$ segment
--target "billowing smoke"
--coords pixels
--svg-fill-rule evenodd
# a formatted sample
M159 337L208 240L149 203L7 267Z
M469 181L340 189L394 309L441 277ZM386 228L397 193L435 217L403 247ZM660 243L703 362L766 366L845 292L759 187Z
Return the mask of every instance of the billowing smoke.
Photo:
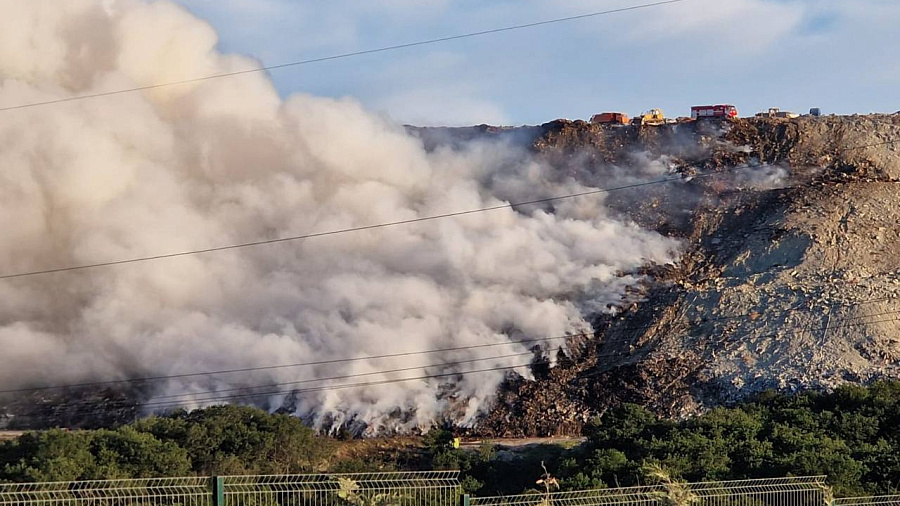
M785 185L790 173L789 169L779 165L761 164L756 163L746 167L740 167L735 170L732 183L735 188L748 188L764 190L780 188Z
M625 274L648 262L672 262L679 246L674 241L609 216L600 196L556 202L551 208L523 207L287 243L71 272L0 280L0 386L10 388L264 366L516 341L586 331L586 314L621 301L626 286L640 280ZM254 74L0 113L0 275L87 264L396 221L590 189L556 175L515 147L487 143L428 152L399 126L363 110L357 102L296 95L282 100L264 74ZM0 0L0 108L251 68L259 64L245 57L217 53L215 32L208 25L172 3L135 0ZM471 421L488 403L506 372L494 372L243 400L275 409L288 399L296 412L320 424L358 420L383 429L423 426L452 411L459 422ZM211 393L249 386L364 373L527 352L534 343L493 348L169 380L157 383L146 403L173 400L190 407L208 403ZM529 361L527 355L425 369L430 374L519 365ZM423 371L360 376L355 383L424 375ZM547 341L548 353L563 343Z

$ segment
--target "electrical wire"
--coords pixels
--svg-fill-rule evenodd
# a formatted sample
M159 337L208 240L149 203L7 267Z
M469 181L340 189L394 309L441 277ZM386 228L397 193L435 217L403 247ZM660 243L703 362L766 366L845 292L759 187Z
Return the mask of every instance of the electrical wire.
M231 395L221 396L216 395L198 399L190 399L191 402L210 402L240 398L255 398L260 396L283 395L297 393L308 393L328 390L387 384L394 382L402 382L423 379L428 379L467 374L463 371L438 375L429 375L413 378L403 378L374 382L337 385L326 385L303 389L279 390L242 394L235 396ZM894 314L894 318L863 322L859 322L840 325L829 324L820 328L810 328L782 334L774 333L761 335L755 337L775 337L779 335L793 335L818 330L860 326L876 323L892 322L900 320L897 316L900 315L900 309L876 315L866 315L870 317ZM183 404L187 400L177 401L153 402L141 404L142 407L171 407ZM596 358L622 357L623 352L615 352L617 353L596 355ZM513 369L533 365L531 364L512 366ZM832 319L831 322L844 321L843 319ZM471 371L475 373L484 371ZM209 393L216 393L214 390Z
M298 394L331 390L381 385L394 383L465 375L475 373L514 369L533 366L533 363L521 365L465 371L458 371L405 378L399 378L357 383L333 385L320 385L303 389L273 390L238 394L220 395L226 392L238 392L251 389L275 387L341 379L349 379L375 375L396 373L435 367L445 367L490 360L497 360L519 356L532 355L532 352L495 356L397 369L322 378L311 378L293 382L260 385L224 390L210 390L158 397L154 399L168 399L179 398L180 400L157 401L139 404L140 407L160 409L179 407L187 403L207 403L221 401L232 401L238 399L249 399L279 395ZM900 309L878 313L831 319L828 325L821 327L806 328L791 332L763 334L751 337L760 338L799 334L820 330L825 330L899 321ZM108 408L113 406L126 407L137 405L131 400L100 401L82 400L62 403L57 406L64 409L73 407L88 406ZM894 317L878 320L834 325L833 322L850 321L873 317L892 315ZM621 357L626 353L619 351L613 353L593 355L593 359ZM588 373L580 377L591 377L601 373ZM195 397L195 396L210 394L206 397ZM750 337L748 332L742 336ZM796 310L789 312L800 312ZM718 342L727 341L723 339Z
M387 370L383 370L364 373L357 373L346 375L315 378L309 378L301 380L252 386L210 391L204 393L210 393L223 394L233 392L241 392L250 389L284 387L319 382L339 380L378 375L391 374L438 367L448 367L472 363L536 355L534 351L516 353L496 356L492 356L456 361L421 365ZM197 394L195 392L190 394L172 394L161 396L154 396L154 399L179 399Z
M324 386L293 390L227 396L227 399L233 399L259 397L283 394L305 393L319 391L372 386L420 380L462 376L480 373L515 369L533 366L532 362L513 366L504 366L473 370L424 375L415 377L348 384ZM90 406L96 409L109 407L113 404L123 405L122 401L111 402L105 401L99 403L87 401L83 402L65 403L54 407L65 409L72 407ZM142 407L152 407L160 409L167 407L173 408L183 406L185 402L168 402L164 403L147 403L138 405ZM29 416L41 413L37 410L17 416ZM136 405L132 403L123 407L132 407Z
M742 166L735 166L716 172L694 175L682 175L654 180L551 197L498 205L396 221L292 236L199 249L118 260L0 275L0 280L4 280L59 273L69 272L188 256L288 242L298 241L316 238L364 231L480 213L570 199L680 181L687 182L697 179L712 177L734 171L749 168ZM865 145L846 147L838 152L899 143L899 139Z
M900 140L890 140L892 141L887 141L876 143L869 144L865 145L852 146L838 150L836 152L841 153L848 151L873 147L878 147L880 146L897 144Z
M440 218L515 207L626 189L681 180L686 181L723 174L727 170L692 176L682 176L572 194L459 212L375 225L271 240L163 255L111 262L0 276L0 279L19 277L134 262L244 247L275 242L280 242L382 227ZM326 364L433 353L457 351L469 349L583 337L587 334L577 334L480 345L448 348L363 357L358 357L291 364L170 375L156 376L118 380L15 389L0 390L0 394L33 392L37 391L70 388L145 382L149 381L254 371ZM845 148L844 151L854 149L893 144L899 141L886 141L882 142ZM749 313L742 315L701 320L701 322L740 317L745 318L753 315ZM871 301L875 302L890 299L884 298ZM735 170L743 167L734 167L728 170ZM616 328L619 332L628 328Z
M257 73L359 56L379 53L493 34L554 24L655 7L683 2L688 0L666 0L656 2L540 21L461 34L406 43L303 60L237 71L216 74L181 80L117 90L76 96L4 107L0 107L0 112L16 110L110 96L150 90L224 78Z
M679 181L687 182L692 180L720 175L739 168L737 167L721 171L689 176L677 176L607 188L597 189L552 197L512 203L508 203L468 210L439 214L404 220L292 236L178 252L96 263L0 275L0 280L4 280L42 275L75 271L180 257L280 243L296 241L403 225L506 209L514 209L518 207L563 200Z
M238 373L335 364L362 361L368 361L391 358L409 357L419 355L453 352L495 347L536 343L573 338L588 337L588 334L572 334L566 335L519 340L511 340L506 342L450 347L416 351L354 357L264 366L178 374L151 376L118 380L101 381L25 388L0 390L0 394L21 393L76 388L109 386L116 385L196 377L214 376Z
M594 338L595 332L514 340L503 342L440 348L378 355L372 355L283 364L175 374L151 376L114 380L87 382L0 390L0 394L34 393L32 392L93 387L101 387L200 377L208 377L240 373L357 362L362 361L372 361L390 358L398 358L441 353L447 353L514 345L533 344L561 340L588 338ZM691 325L693 327L706 323L729 320L758 318L763 315L750 312L740 314L701 319ZM656 324L648 324L636 326L613 326L603 331L618 333L630 331L644 331L652 329ZM839 307L857 307L894 299L894 297L879 298L839 305ZM599 344L604 345L633 341L630 337L621 339L602 339ZM767 313L766 317L791 313L800 309L791 308ZM853 318L863 318L869 316L878 316L882 314L857 316ZM871 276L865 279L873 279L879 276ZM762 272L777 269L773 268Z

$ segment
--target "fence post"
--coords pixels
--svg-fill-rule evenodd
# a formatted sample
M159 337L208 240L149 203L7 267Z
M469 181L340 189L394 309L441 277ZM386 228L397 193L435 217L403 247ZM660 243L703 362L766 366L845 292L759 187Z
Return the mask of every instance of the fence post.
M211 478L212 482L212 506L224 506L224 477L214 476Z
M460 505L458 506L471 506L470 495L465 493L460 496Z

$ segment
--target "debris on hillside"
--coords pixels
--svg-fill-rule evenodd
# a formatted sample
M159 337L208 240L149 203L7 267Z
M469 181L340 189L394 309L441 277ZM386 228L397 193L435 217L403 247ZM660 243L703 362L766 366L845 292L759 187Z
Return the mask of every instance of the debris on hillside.
M673 182L611 192L590 198L603 198L609 212L683 242L684 251L677 266L649 265L636 274L646 276L645 284L631 288L628 300L594 317L595 338L575 346L551 368L542 368L532 381L510 375L489 413L467 430L469 435L491 437L577 435L589 419L622 402L633 402L669 416L688 416L718 404L728 404L766 389L792 391L900 376L900 153L900 115L872 115L689 121L653 126L558 120L538 126L516 128L481 126L458 129L408 127L429 150L460 147L473 141L497 141L524 146L558 175L594 188L613 188L666 178ZM142 412L128 391L72 389L0 399L0 425L92 427L115 425L132 419Z
M577 356L533 381L510 380L493 409L472 432L492 436L513 437L576 434L588 419L621 402L635 402L668 416L688 416L715 404L730 403L764 390L828 389L845 382L866 382L885 377L900 377L900 158L900 117L875 115L846 117L757 118L720 122L704 121L645 128L623 128L560 120L543 125L532 145L544 160L587 184L599 173L608 181L612 167L635 167L636 156L667 165L667 171L687 176L711 171L732 174L744 167L758 176L758 168L773 168L770 183L741 187L739 177L698 179L689 183L641 188L641 199L625 190L607 196L609 207L644 226L684 239L689 247L677 268L653 272L644 299L596 321L597 339Z

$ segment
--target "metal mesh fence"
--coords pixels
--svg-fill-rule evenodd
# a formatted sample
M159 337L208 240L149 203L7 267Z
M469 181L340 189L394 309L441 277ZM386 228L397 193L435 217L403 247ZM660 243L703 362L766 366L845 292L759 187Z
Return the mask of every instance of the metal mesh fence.
M824 475L815 477L797 477L715 482L694 483L687 486L689 493L697 497L696 503L703 506L822 506L827 504L830 499Z
M459 506L462 495L457 471L436 471L322 475L291 475L204 477L10 484L0 484L0 506L410 506ZM675 483L647 486L552 493L548 495L539 493L505 496L467 498L470 506L741 506L826 506L831 499L823 477L806 477L695 483ZM900 506L900 496L837 499L831 506Z
M118 480L0 484L0 506L157 506L212 506L212 482L210 478L198 477L181 478L138 479Z
M675 483L650 486L600 489L572 492L563 492L546 494L536 493L510 496L474 497L470 501L472 506L605 506L613 505L680 506L825 506L827 498L825 477L805 477L693 483Z
M460 495L458 471L431 471L427 472L403 472L317 475L228 476L223 478L224 500L222 506L326 506L335 505L370 506L458 506Z
M660 486L643 486L639 487L613 488L566 492L557 492L548 494L534 493L517 495L470 498L470 506L579 506L612 505L663 505L664 488Z
M843 498L839 498L834 501L834 506L900 506L900 495L886 495L882 496L857 497Z

